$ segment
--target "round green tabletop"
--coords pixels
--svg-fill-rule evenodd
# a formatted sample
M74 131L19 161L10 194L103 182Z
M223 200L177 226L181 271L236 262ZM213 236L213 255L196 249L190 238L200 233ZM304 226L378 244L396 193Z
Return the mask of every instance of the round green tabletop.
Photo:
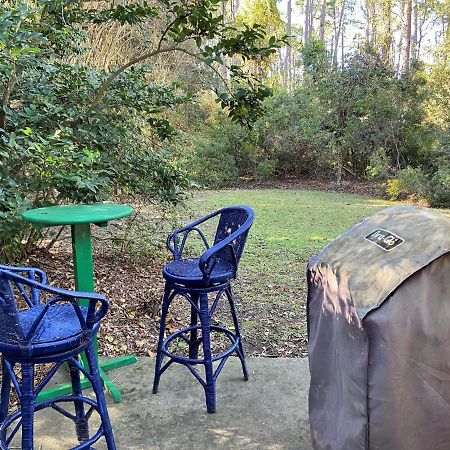
M124 205L103 203L105 204L92 204L66 205L38 208L25 211L22 215L23 220L33 223L50 226L63 225L71 225L92 223L96 224L103 223L116 219L119 219L130 215L135 211L130 206Z

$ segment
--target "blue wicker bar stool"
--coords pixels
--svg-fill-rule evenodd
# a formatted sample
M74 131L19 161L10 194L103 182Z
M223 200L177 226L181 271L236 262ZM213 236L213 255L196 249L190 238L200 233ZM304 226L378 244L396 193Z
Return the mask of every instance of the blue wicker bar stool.
M31 268L0 266L0 351L2 355L2 379L0 403L0 449L8 450L17 432L21 429L21 450L33 450L34 422L34 413L49 406L63 415L74 423L79 444L73 449L91 449L91 445L104 436L108 450L115 450L115 445L96 357L93 346L93 339L99 328L100 322L108 310L109 303L104 297L94 293L83 293L54 288L48 285L45 273L39 269ZM72 394L41 403L35 399L63 363L68 363L73 389ZM54 364L41 382L36 387L34 381L35 365L44 363ZM84 374L92 385L96 398L96 402L82 394L80 373ZM20 409L16 412L8 415L11 386L15 388L20 404ZM95 434L90 437L88 420L94 411L100 415L101 424ZM87 363L85 368L79 362L80 352L85 352ZM74 413L69 412L63 405L70 402L74 404ZM79 307L79 299L89 300L89 307ZM14 369L20 367L21 377L17 376Z
M162 305L159 340L157 350L153 394L157 393L161 375L174 362L185 365L205 389L207 412L213 414L216 410L216 381L227 359L234 353L240 358L244 379L248 381L248 375L233 295L230 281L236 277L239 262L243 252L248 233L254 219L253 209L245 206L234 206L224 208L171 233L167 239L167 245L175 259L164 267L165 288ZM172 300L178 296L184 297L190 305L190 325L165 337L167 314ZM234 326L234 330L212 324L212 319L220 300L225 298L228 303ZM183 258L186 242L192 232L198 233L206 249L199 258ZM225 351L213 356L211 349L211 332L222 334L229 340L229 346ZM213 245L209 246L205 233L201 228L211 219L218 220ZM187 344L189 351L188 357L171 350L171 345L179 338ZM204 379L196 366L204 366ZM199 346L203 349L203 357L199 357ZM169 359L162 365L165 357Z

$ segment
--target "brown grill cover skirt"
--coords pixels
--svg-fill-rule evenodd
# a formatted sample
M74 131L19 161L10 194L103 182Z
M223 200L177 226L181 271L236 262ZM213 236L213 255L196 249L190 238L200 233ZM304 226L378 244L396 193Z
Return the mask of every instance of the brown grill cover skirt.
M315 449L334 449L338 450L369 449L397 450L450 449L450 218L420 208L397 207L384 210L350 229L311 260L308 266L308 316L309 358L311 377L309 404L312 441ZM378 229L404 241L388 251L365 238Z

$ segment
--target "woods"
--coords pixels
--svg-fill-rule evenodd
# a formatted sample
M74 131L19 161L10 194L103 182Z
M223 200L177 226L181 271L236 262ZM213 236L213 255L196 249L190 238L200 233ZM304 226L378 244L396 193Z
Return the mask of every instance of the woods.
M190 135L190 140L194 153L193 169L199 182L225 186L236 181L236 177L276 180L285 178L318 177L333 180L338 186L344 180L372 179L381 182L389 197L399 199L409 198L436 206L449 205L449 174L450 160L448 115L440 108L448 109L449 101L450 70L448 62L449 40L449 2L375 0L359 1L314 1L274 3L254 0L248 2L255 11L266 11L264 18L272 17L273 29L289 36L290 45L281 49L260 76L274 91L272 98L265 101L266 113L254 123L252 132L242 132L239 144L225 138L219 143L216 136L237 135L239 131L228 131L229 123L210 114L208 127L200 127L199 137ZM209 158L208 168L216 157L225 165L234 167L225 174L220 164L205 172L203 158ZM276 6L279 14L268 14ZM284 5L288 8L283 16Z
M371 179L381 183L390 198L410 199L434 206L450 206L450 2L446 0L314 0L277 2L273 0L160 0L156 1L7 0L0 7L0 258L7 259L24 256L42 236L19 219L21 212L28 208L64 203L101 201L121 195L142 195L149 201L178 205L193 186L212 187L235 186L237 182L297 180L309 177L340 183Z

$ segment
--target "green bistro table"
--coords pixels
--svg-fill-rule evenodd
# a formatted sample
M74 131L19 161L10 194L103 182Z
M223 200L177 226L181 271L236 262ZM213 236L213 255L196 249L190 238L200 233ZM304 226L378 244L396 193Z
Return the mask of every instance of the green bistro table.
M22 218L38 227L44 227L70 225L71 230L75 283L76 290L84 292L94 292L94 277L90 223L106 228L108 221L127 217L134 212L130 206L115 204L90 204L88 205L73 205L46 207L29 210L22 214ZM122 398L119 390L108 377L107 372L110 370L132 364L137 361L136 356L125 356L106 362L100 363L100 372L105 388L115 402L120 402ZM42 402L59 396L68 394L72 392L71 384L67 384L56 388L43 391L38 395L38 402ZM90 386L88 379L82 379L82 387L86 388ZM97 341L95 337L95 348L98 355ZM88 301L79 303L87 307Z

